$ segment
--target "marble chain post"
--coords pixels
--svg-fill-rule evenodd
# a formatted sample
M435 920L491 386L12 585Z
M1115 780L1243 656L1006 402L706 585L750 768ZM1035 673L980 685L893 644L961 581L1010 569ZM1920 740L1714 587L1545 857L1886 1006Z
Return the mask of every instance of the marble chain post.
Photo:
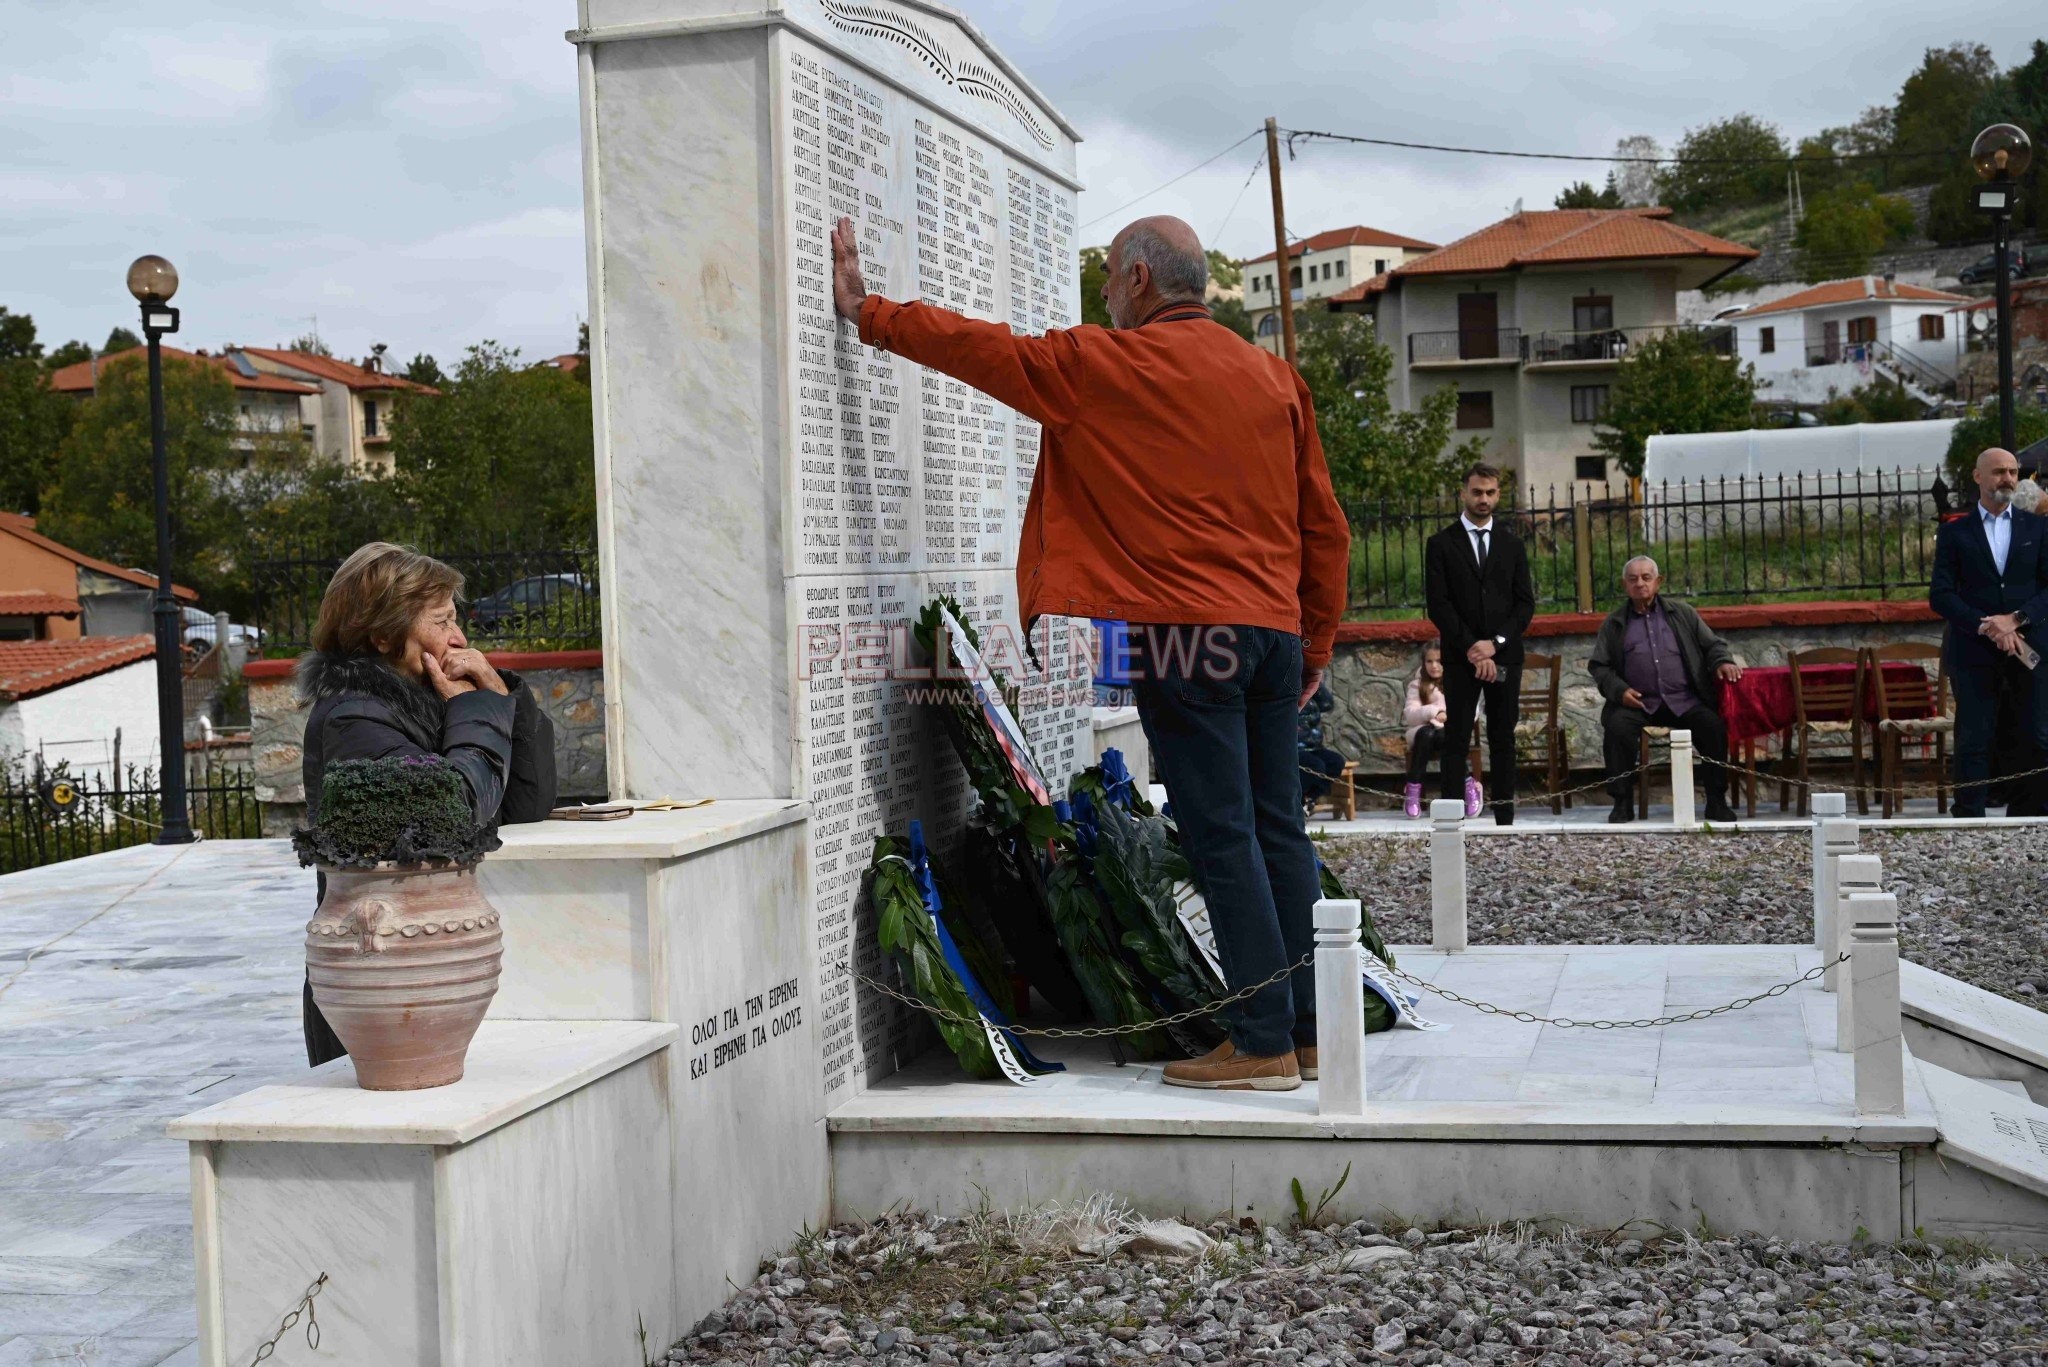
M1811 833L1812 849L1813 943L1817 951L1825 954L1827 942L1823 934L1823 928L1833 909L1832 865L1827 858L1824 835L1825 823L1831 819L1842 819L1846 814L1846 800L1844 794L1815 792L1810 796L1813 824Z
M1851 899L1858 895L1879 893L1881 886L1881 860L1875 855L1850 854L1838 858L1836 874L1837 897L1833 928L1834 944L1823 953L1832 961L1845 952L1852 952L1850 908ZM1835 964L1837 1007L1837 1051L1853 1052L1856 1042L1853 958L1851 964Z
M1822 991L1838 991L1842 975L1831 961L1839 951L1836 914L1839 901L1839 866L1841 858L1856 855L1859 846L1860 826L1854 818L1841 817L1824 819L1818 825L1820 866L1816 886L1816 948L1828 964L1822 980Z
M1460 799L1438 799L1431 802L1430 868L1432 903L1432 948L1455 953L1467 949L1465 821L1465 804Z
M1848 978L1854 985L1847 997L1854 1010L1853 1074L1856 1110L1859 1115L1904 1115L1904 1074L1896 895L1858 891L1847 897L1843 912L1850 924Z
M1671 731L1669 738L1674 827L1678 829L1695 829L1699 826L1694 807L1694 754L1692 734L1689 730L1680 729Z
M1363 1014L1364 990L1360 958L1362 910L1360 901L1327 899L1316 902L1313 912L1317 950L1315 965L1319 1085L1318 1114L1325 1116L1362 1116L1366 1098Z

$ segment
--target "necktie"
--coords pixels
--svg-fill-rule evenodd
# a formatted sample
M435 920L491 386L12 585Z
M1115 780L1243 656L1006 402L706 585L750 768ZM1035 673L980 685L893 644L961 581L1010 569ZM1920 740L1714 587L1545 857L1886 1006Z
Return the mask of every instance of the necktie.
M1489 557L1488 528L1475 529L1478 539L1478 563L1479 567L1482 573Z

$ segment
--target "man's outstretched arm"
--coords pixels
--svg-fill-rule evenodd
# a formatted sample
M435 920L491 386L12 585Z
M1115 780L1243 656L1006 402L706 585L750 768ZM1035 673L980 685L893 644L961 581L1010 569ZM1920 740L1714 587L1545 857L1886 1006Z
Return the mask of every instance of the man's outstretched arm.
M1068 331L1054 331L1042 337L1018 335L1004 324L979 321L923 303L897 303L868 292L861 267L857 241L851 219L841 218L832 230L834 306L840 316L858 324L861 341L954 377L1055 430L1071 423L1079 409L1079 346Z

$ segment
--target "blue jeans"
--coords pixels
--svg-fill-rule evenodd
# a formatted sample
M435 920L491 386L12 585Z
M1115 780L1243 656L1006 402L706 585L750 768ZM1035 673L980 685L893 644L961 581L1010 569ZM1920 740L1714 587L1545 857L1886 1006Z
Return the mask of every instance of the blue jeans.
M2033 741L2035 755L2048 756L2048 660L2031 672L2015 658L2001 654L1987 663L1960 660L1953 648L1947 655L1948 680L1955 699L1955 774L1958 785L1952 809L1959 818L1986 814L1990 758L1997 721L1998 695L2002 675L2022 702L2020 731ZM2012 796L2013 803L2031 809L2030 801L2038 801L2048 788L2038 777L2024 781ZM2018 767L2029 768L2043 761L2038 759Z
M1316 854L1305 830L1297 728L1303 668L1300 637L1266 628L1134 626L1141 634L1134 688L1137 707L1196 881L1206 901L1228 987L1234 992L1270 977L1314 950L1313 907L1320 895ZM1261 991L1223 1016L1238 1052L1267 1057L1315 1043L1313 964Z

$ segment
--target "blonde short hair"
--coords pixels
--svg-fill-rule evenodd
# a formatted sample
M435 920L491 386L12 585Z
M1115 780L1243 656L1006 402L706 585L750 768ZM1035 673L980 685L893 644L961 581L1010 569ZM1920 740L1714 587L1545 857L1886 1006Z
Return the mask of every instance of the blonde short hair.
M371 542L357 549L339 566L323 595L313 633L313 647L322 653L342 655L381 654L377 641L394 644L404 639L419 616L445 598L460 597L465 582L462 574L444 563L408 547L386 542Z

